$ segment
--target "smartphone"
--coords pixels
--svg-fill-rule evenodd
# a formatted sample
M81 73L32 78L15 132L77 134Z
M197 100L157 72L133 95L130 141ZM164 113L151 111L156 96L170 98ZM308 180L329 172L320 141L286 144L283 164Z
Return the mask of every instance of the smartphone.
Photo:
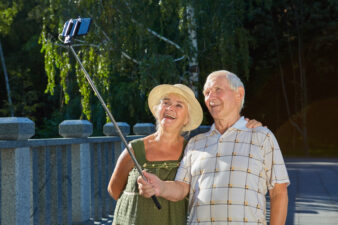
M91 22L91 18L78 18L76 19L69 19L64 25L63 30L61 36L65 37L68 36L76 36L85 35L88 33L90 26Z

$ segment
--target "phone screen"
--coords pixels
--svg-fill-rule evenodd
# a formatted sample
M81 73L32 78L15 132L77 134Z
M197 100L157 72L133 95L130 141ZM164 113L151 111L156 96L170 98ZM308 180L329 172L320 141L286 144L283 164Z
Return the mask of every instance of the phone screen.
M81 20L81 24L77 33L77 35L84 35L88 33L91 22L91 18L82 18Z

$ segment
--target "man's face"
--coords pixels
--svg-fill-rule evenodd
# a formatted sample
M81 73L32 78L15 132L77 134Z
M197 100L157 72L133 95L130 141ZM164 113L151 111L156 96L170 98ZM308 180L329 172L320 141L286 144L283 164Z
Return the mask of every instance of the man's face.
M213 77L209 77L206 82L204 89L205 103L214 120L220 119L224 119L230 116L239 114L239 110L240 106L241 98L240 94L229 87L228 82L225 76L215 76Z

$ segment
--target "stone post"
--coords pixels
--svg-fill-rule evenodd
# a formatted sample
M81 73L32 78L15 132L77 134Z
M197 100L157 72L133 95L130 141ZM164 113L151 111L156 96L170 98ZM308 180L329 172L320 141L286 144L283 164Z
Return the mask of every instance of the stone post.
M119 136L119 135L113 123L109 122L110 123L106 123L103 128L103 133L107 136ZM117 122L117 124L119 127L123 135L125 136L130 134L130 125L128 123L124 122Z
M28 224L30 223L32 210L31 206L31 195L32 191L31 182L31 166L30 151L29 147L19 147L21 148L6 149L2 149L0 153L1 191L0 207L1 211L1 224L11 224L15 225ZM5 117L0 119L0 140L22 141L26 141L35 134L35 126L34 122L27 118L17 117Z
M133 126L133 133L136 135L148 135L154 133L156 130L155 125L151 123L138 123Z
M71 149L71 170L72 192L72 220L73 224L83 224L88 222L90 218L90 202L91 190L90 161L90 143L84 144L72 144ZM59 133L62 137L67 138L87 138L92 134L93 130L93 126L89 121L85 120L66 120L59 124Z

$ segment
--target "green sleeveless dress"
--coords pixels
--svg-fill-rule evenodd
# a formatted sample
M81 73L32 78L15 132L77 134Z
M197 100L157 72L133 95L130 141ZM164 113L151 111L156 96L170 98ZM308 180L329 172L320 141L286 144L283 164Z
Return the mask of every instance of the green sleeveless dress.
M172 202L162 198L157 197L162 207L160 210L156 207L151 198L145 198L139 195L137 180L139 174L136 168L133 168L129 174L127 183L123 193L118 200L115 208L113 225L185 225L187 218L187 210L188 202L187 198L177 202ZM146 160L145 155L145 151L143 139L135 139L131 143L136 158L139 163L145 170L157 175L161 180L174 180L176 175L177 170L184 151L182 153L178 161L157 161L151 162ZM185 148L186 143L185 141L184 146Z

